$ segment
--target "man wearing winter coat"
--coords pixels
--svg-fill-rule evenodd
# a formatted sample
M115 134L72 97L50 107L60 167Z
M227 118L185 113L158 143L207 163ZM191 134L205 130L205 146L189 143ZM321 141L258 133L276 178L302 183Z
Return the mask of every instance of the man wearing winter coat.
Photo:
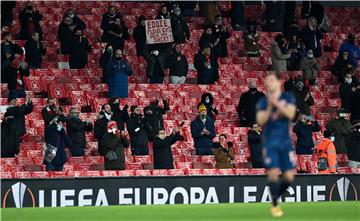
M353 125L351 129L351 132L346 135L346 145L348 152L349 163L349 167L353 168L357 168L360 167L360 120L357 120L353 122Z
M87 39L83 36L82 31L81 29L76 29L74 38L71 41L70 50L69 65L71 69L80 69L85 68L88 62L88 53L90 53L92 49L92 48Z
M219 75L218 70L219 67L215 53L211 49L211 45L207 45L195 55L194 61L194 65L197 71L197 83L200 84L213 84L219 79Z
M17 134L13 132L16 131L16 122L14 118L14 116L9 116L5 113L3 121L1 123L1 158L11 158L16 156L20 152L19 145L19 139L17 135Z
M113 59L108 63L107 68L108 83L109 87L109 98L127 98L128 96L128 78L132 73L131 67L130 66L127 61L124 60L123 55L123 51L120 49L116 49L115 52Z
M152 141L158 133L159 129L160 128L164 128L164 124L163 115L164 115L170 111L170 109L167 100L163 98L162 100L163 102L163 107L159 107L159 100L152 101L149 106L145 107L144 110L145 119L146 123L149 127L148 136L149 134L149 140Z
M20 39L22 40L26 40L32 37L30 36L35 32L39 33L40 39L42 39L42 30L39 22L42 20L42 15L34 7L32 2L28 1L26 4L25 8L20 12L19 17L21 28L19 35Z
M92 123L89 121L82 121L79 117L79 113L77 109L75 108L71 108L69 117L68 118L66 122L68 136L72 142L72 144L69 148L72 156L84 156L85 152L84 151L86 144L85 132L88 131L92 131L93 129Z
M285 53L283 49L285 44L283 35L280 34L275 37L275 40L272 45L270 49L271 55L272 66L272 70L277 71L287 71L287 58L288 60L291 56L291 54L287 53Z
M170 81L170 83L175 84L184 84L186 80L186 77L188 73L188 63L187 59L185 55L181 54L181 46L177 43L174 47L173 53L168 56L167 60L167 64L166 64L169 69Z
M45 159L44 162L45 166L46 164L46 171L61 171L63 170L63 166L66 162L67 160L67 156L65 151L65 147L70 147L71 145L71 141L67 135L65 130L64 127L65 119L59 118L55 118L45 130L45 142L57 148L56 154L54 158L49 162L48 163Z
M158 131L158 135L155 137L153 145L154 156L154 169L172 169L174 168L173 163L173 159L171 146L181 139L180 133L178 127L176 127L169 136L166 136L165 130L162 128Z
M227 169L234 168L233 162L232 162L235 158L235 153L233 143L227 141L227 137L224 133L219 136L219 142L217 142L213 143L213 149L214 155L216 162L215 168L220 169Z
M335 139L334 143L336 148L336 153L339 154L347 153L347 150L345 140L346 135L350 132L351 124L345 117L346 117L345 110L339 108L338 113L338 118L333 119L328 122L325 128L335 135Z
M314 57L312 50L311 49L307 51L307 55L302 58L300 64L301 68L303 72L303 76L305 80L309 80L310 84L314 84L316 80L317 74L320 69L320 65L316 60Z
M188 41L190 38L190 31L186 21L184 19L182 15L181 14L181 9L178 7L177 6L174 10L174 14L171 18L171 23L174 40L174 42L178 44L181 43L185 43L187 38Z
M312 96L310 93L309 88L305 88L304 83L301 79L300 81L297 81L294 86L295 86L292 90L293 93L296 99L297 104L297 108L299 112L299 113L303 113L306 115L311 115L310 110L310 106L312 106L315 104Z
M261 138L261 129L255 122L250 129L249 127L248 133L247 131L248 138L248 142L250 150L250 154L251 162L253 168L263 168L265 167L264 163L263 154L263 150Z
M148 142L149 142L148 137L149 127L146 122L141 113L141 108L137 106L131 106L131 113L130 118L128 122L128 129L130 137L130 140L132 155L148 155L149 153Z
M40 35L36 32L35 31L32 35L32 38L28 40L25 44L26 57L25 60L28 64L30 69L31 68L39 69L41 68L42 60L42 56L44 56L46 52L46 48L44 44L40 41L39 36Z
M33 104L30 98L28 96L26 99L26 103L20 106L18 105L17 100L15 97L10 97L8 98L9 106L6 111L5 115L8 116L13 116L16 126L16 134L19 138L25 134L26 133L25 122L25 115L29 114L32 112L33 108Z
M294 133L296 133L297 137L296 148L296 154L313 154L314 143L312 137L312 136L314 132L318 132L322 129L321 128L317 121L310 116L307 116L303 114L299 115L299 119L295 125L293 129Z
M129 146L129 141L127 137L127 132L118 130L116 122L112 121L109 121L107 127L107 132L104 134L102 142L104 144L105 158L105 170L125 170L125 149L123 148L128 148Z
M201 105L198 109L199 114L191 123L191 134L194 141L194 146L196 150L196 154L199 155L211 155L213 154L212 147L213 144L212 139L216 137L214 122L210 117L207 117L207 110L205 106L206 105Z

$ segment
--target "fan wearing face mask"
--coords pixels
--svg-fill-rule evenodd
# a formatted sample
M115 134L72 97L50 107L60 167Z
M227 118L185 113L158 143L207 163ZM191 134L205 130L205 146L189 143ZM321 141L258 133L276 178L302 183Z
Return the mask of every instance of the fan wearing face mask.
M130 137L131 149L132 155L147 155L149 154L149 150L148 143L149 143L148 134L150 134L151 130L150 126L149 125L144 118L142 113L141 112L141 108L137 106L131 106L131 111L130 118L127 125Z
M72 39L70 46L70 50L69 65L71 69L80 69L85 68L88 62L88 53L92 52L92 47L89 43L87 39L83 36L83 33L81 29L77 28L74 33L76 33L75 34Z
M355 120L352 122L352 126L351 131L346 137L346 146L348 150L349 166L349 167L354 168L359 168L360 166L360 120Z
M194 141L194 145L196 150L196 154L199 155L211 155L213 154L212 147L213 142L211 141L216 137L214 121L209 117L207 115L207 111L206 106L203 104L199 106L198 111L198 115L191 123L191 131L192 137Z
M28 40L34 32L35 32L39 33L39 37L41 41L42 39L42 30L39 22L42 20L42 15L36 9L32 2L28 1L25 5L25 8L20 12L19 17L21 28L19 35L20 39L23 40Z
M295 82L294 87L292 90L293 93L296 99L298 112L300 113L304 113L306 115L311 115L310 110L310 106L313 106L314 104L314 100L307 86L306 88L303 80L299 80Z
M337 172L337 162L336 157L337 157L335 148L334 144L334 140L336 140L334 136L334 134L327 130L325 130L323 136L324 134L324 138L323 141L317 146L315 155L316 154L318 166L318 170L320 174L324 174L335 173Z
M348 111L350 111L351 107L352 99L352 95L356 90L356 86L358 82L357 78L355 77L354 76L355 80L353 80L353 76L349 73L345 75L344 82L340 85L339 90L339 91L341 98L341 107L347 110Z
M333 133L335 138L334 144L335 144L337 154L342 154L347 153L347 147L346 149L345 139L346 135L350 132L351 124L346 118L346 110L342 109L338 109L338 117L329 121L326 126L326 129Z
M94 134L98 141L98 151L100 155L104 156L105 154L104 150L104 146L102 142L102 139L107 129L107 125L109 121L114 121L113 116L112 110L110 104L104 104L102 107L100 112L94 125Z
M318 71L320 70L320 65L314 57L313 52L312 50L308 50L307 53L307 55L302 58L300 64L303 74L304 79L309 81L311 85L315 84Z
M181 126L174 128L170 135L167 136L164 128L160 128L157 135L154 140L153 147L154 153L153 158L154 156L154 169L172 169L174 168L173 163L173 158L172 153L171 146L177 142L177 141L182 140L182 136L180 134L180 130Z
M184 19L181 13L181 9L178 7L177 6L174 10L174 12L171 18L171 23L174 40L174 42L178 44L181 43L185 43L187 38L188 41L190 38L190 31L187 23Z
M205 106L207 110L207 117L209 117L213 120L217 119L216 118L216 114L217 116L219 113L214 104L214 99L211 93L204 93L201 98L201 100L199 104L198 102L198 107L199 109L200 105L205 105Z
M130 147L129 146L129 141L127 137L127 132L118 130L117 125L115 121L110 121L107 125L107 133L104 134L103 139L102 141L104 145L105 157L105 169L108 170L124 170L125 168L125 152L124 148Z

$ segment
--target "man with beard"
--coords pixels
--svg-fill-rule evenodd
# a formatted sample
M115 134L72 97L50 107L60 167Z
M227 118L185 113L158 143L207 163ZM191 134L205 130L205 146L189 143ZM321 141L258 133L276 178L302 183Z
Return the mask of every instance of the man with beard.
M92 123L88 120L86 121L82 121L79 117L79 111L75 108L71 108L70 110L70 114L66 122L68 136L72 142L72 144L70 147L70 151L72 156L84 156L85 153L84 150L86 143L85 132L88 131L92 131L93 129Z
M194 141L194 146L196 150L196 155L212 155L213 153L212 148L213 142L212 140L216 137L214 121L209 117L207 117L207 110L205 105L200 105L198 109L199 114L191 123L191 131L192 137Z
M42 113L42 117L44 121L45 127L47 127L54 118L58 116L62 115L62 109L58 106L56 106L56 102L55 98L48 98L46 107L43 108L41 112Z
M147 126L147 122L145 120L142 116L141 112L141 108L137 106L131 106L131 113L130 118L128 122L128 129L130 137L130 140L132 155L147 155L149 154L148 141L148 136L149 126Z
M98 151L101 156L104 156L105 152L104 151L104 146L102 142L103 138L103 137L107 130L107 125L109 121L113 121L113 113L110 105L108 104L104 104L101 109L94 126L94 134L98 141Z
M265 96L265 94L257 90L257 88L256 81L252 80L249 83L249 90L241 95L237 109L240 121L240 126L245 127L251 127L253 122L255 122L256 110L256 104L260 98Z
M167 100L163 98L163 107L159 107L159 101L157 98L156 100L151 102L150 105L144 108L145 120L149 126L150 127L149 136L149 141L153 141L154 138L158 133L159 128L164 128L163 115L169 112L170 110Z

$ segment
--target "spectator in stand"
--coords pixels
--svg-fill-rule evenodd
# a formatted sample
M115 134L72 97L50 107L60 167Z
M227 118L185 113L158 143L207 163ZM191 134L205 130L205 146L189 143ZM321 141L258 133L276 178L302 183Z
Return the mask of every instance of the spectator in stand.
M216 118L216 117L219 113L214 104L214 99L211 93L205 93L201 95L201 100L198 104L197 108L201 107L199 106L204 104L207 110L207 117L210 117L214 122Z
M170 53L172 48L171 49L171 44L165 43L167 44L155 44L147 45L145 46L144 55L145 60L146 58L147 64L146 73L150 83L158 84L162 84L164 80L164 75L165 75L164 71L165 67L166 59Z
M205 31L201 36L199 40L199 47L202 49L207 46L210 45L211 50L215 53L214 47L220 42L218 41L217 41L216 37L213 33L213 28L212 30L211 26L205 26Z
M124 49L125 41L129 39L129 36L128 29L125 25L125 24L120 18L116 18L114 22L113 23L109 25L108 34L108 43L113 46L114 50L119 49L123 50Z
M212 149L213 141L211 140L216 137L214 122L210 117L207 117L207 110L205 105L201 105L198 109L199 114L191 123L191 134L194 141L194 146L196 150L196 155L212 155L213 153Z
M347 154L349 159L349 167L354 168L359 168L360 166L360 121L358 120L354 121L353 122L351 132L347 134L346 139L346 145L348 152Z
M352 95L350 111L351 111L351 117L350 119L352 122L356 120L360 120L360 83L357 83L356 88L353 94Z
M207 44L195 55L194 61L194 65L197 71L197 83L200 84L213 84L219 79L219 75L218 70L219 67L216 56L211 49L211 45Z
M270 49L271 54L272 66L272 70L277 71L287 71L287 59L289 59L291 55L291 54L284 51L285 47L285 39L282 34L278 34L275 38L275 40L272 45Z
M252 126L255 121L256 111L256 104L260 98L265 96L265 94L257 90L256 80L252 80L250 81L249 82L249 90L241 95L237 109L238 114L240 121L240 126L243 127L248 127Z
M115 52L114 56L107 65L106 70L108 78L109 94L109 98L127 98L128 96L128 78L132 73L131 67L130 66L127 61L124 60L123 51L120 49L116 49Z
M86 29L86 25L77 15L74 9L68 9L65 14L66 17L70 17L73 21L73 25L75 26L74 30L79 29L83 30Z
M283 32L284 22L284 18L285 10L284 3L280 1L272 2L274 1L267 1L265 2L266 8L264 12L264 18L263 31L272 32Z
M304 155L309 154L313 154L314 143L312 137L314 132L318 132L322 129L321 128L317 121L315 120L313 116L307 116L304 114L300 114L298 120L295 125L293 129L293 132L297 135L296 150L296 154Z
M310 110L310 106L313 106L314 104L314 100L307 86L306 88L303 80L300 80L296 82L292 91L296 99L298 113L302 113L308 116L311 115Z
M179 2L179 8L180 6L182 13L183 11L183 16L188 17L194 17L196 14L197 9L198 11L198 2L196 1L183 1Z
M39 22L42 20L42 15L37 11L32 2L28 1L25 5L25 8L20 12L19 17L21 28L19 35L20 40L26 40L30 39L33 33L36 32L40 35L39 36L40 40L42 40L42 30Z
M349 57L352 62L353 67L356 68L358 64L358 60L360 60L360 49L355 44L355 35L353 34L349 34L348 37L347 41L342 44L339 50L339 54L343 52L344 51L348 51L349 53Z
M162 5L161 6L161 10L156 18L157 19L170 19L171 17L170 12L165 4L164 4Z
M107 44L105 48L104 53L101 55L100 60L99 62L102 69L103 76L102 77L102 82L104 83L108 83L109 75L108 77L107 67L108 63L112 60L113 56L113 51L114 53L113 47L111 45Z
M25 122L25 115L27 115L31 113L34 107L32 101L27 95L25 104L19 106L18 102L16 97L10 97L8 98L9 106L6 111L5 116L10 117L8 116L13 116L14 121L15 123L16 131L13 131L20 140L21 143L21 137L26 133Z
M166 64L170 71L169 73L170 77L170 83L175 84L184 84L186 80L186 77L188 73L188 63L187 59L185 55L181 53L181 45L179 44L175 44L173 52L167 59L167 63Z
M8 84L9 96L11 96L17 98L21 97L25 98L26 97L25 90L25 84L24 77L26 77L30 75L29 69L28 68L28 64L25 62L20 60L20 57L17 58L12 60L11 62L2 73L3 82L5 82Z
M296 2L294 1L285 1L284 4L284 18L283 16L284 24L284 31L288 30L288 29L292 24L296 23Z
M214 50L216 50L216 53L218 57L226 57L228 56L227 49L227 45L226 40L230 38L230 34L226 27L223 23L223 20L221 16L219 15L217 15L215 20L215 24L213 25L213 29L214 35L216 38L214 45Z
M220 169L227 169L234 168L235 166L232 161L235 159L235 153L233 145L233 143L227 141L227 137L224 133L219 136L219 142L217 142L213 143L213 149L214 155L216 162L215 168Z
M336 157L337 157L335 148L334 143L333 144L335 138L336 139L331 131L325 130L324 133L324 138L323 140L316 149L316 154L318 166L318 170L320 174L323 174L336 173L337 168L337 164Z
M319 41L323 38L323 34L321 30L319 30L316 18L312 17L309 17L307 26L301 31L301 37L304 43L307 50L311 49L313 52L315 58L319 58L322 54L322 50L321 41Z
M341 99L341 108L345 109L346 111L350 111L351 109L351 103L355 101L352 100L352 94L355 92L356 88L357 83L358 85L358 80L354 81L353 82L352 75L349 73L345 75L345 79L343 83L342 82L339 88L339 91Z
M117 127L117 125L115 121L110 121L107 125L107 132L104 134L102 142L104 144L105 158L105 170L125 170L125 152L124 148L128 148L129 146L129 141L127 137L127 132L125 131L120 131Z
M205 16L205 25L213 25L215 22L215 16L217 15L218 11L218 9L217 2L213 1L199 1L200 11L201 14L204 18Z
M261 133L262 131L260 127L255 123L254 122L251 128L250 127L247 133L248 137L248 143L250 150L250 156L251 160L252 168L264 168L263 153L262 154L263 151L261 137Z
M244 29L245 25L245 12L244 7L245 1L231 1L231 10L230 14L231 18L231 24L234 31L240 31Z
M32 35L32 38L28 40L25 44L25 48L26 54L25 61L28 63L29 67L30 68L39 69L41 68L42 60L42 56L44 56L46 52L46 47L44 43L40 41L39 36L40 35L36 32L35 31Z
M3 1L1 4L1 28L9 26L11 26L13 22L13 9L15 8L16 4L16 2L14 1Z
M154 140L153 147L154 157L153 155L154 161L154 169L174 169L173 163L173 159L171 146L177 142L178 141L182 140L182 136L180 134L180 127L176 127L169 136L166 136L166 134L165 129L161 128L160 127L157 135Z
M248 22L246 26L246 30L243 33L243 38L245 42L245 48L246 52L245 52L247 56L252 57L256 57L260 56L260 47L258 42L259 40L259 36L256 29L256 22L250 21L252 22Z
M303 76L305 80L309 81L310 85L312 85L316 84L316 80L318 71L320 71L320 65L314 57L313 52L310 48L307 52L307 55L302 58L301 61L301 68L303 72Z
M1 123L1 158L11 158L16 156L20 152L19 143L19 139L15 132L13 131L16 131L16 122L14 118L14 116L10 116L7 114L5 114L3 119Z
M59 26L58 31L58 38L60 42L60 53L66 55L70 53L71 45L74 37L74 33L76 26L74 23L72 18L65 16Z
M133 36L135 40L136 44L136 49L137 55L138 57L143 56L144 56L144 53L146 41L146 34L145 25L146 17L142 15L141 15L138 20L137 26L134 28L133 32Z
M113 115L112 115L111 119L116 122L118 126L117 126L119 130L124 131L122 130L126 130L125 125L126 124L128 123L129 118L128 109L128 105L125 105L122 110L120 109L119 100L118 98L113 98L109 100L109 104L110 104Z
M45 128L45 143L47 143L55 147L56 147L56 153L55 157L50 161L52 162L48 162L44 160L44 164L46 165L46 171L61 171L63 170L63 166L66 162L67 160L67 156L65 151L65 147L69 147L72 146L71 141L67 135L65 130L64 127L65 119L61 118L54 118L48 127Z
M326 126L326 129L333 133L335 137L335 141L334 142L336 149L336 153L339 154L347 153L346 145L345 143L345 139L346 135L350 132L351 123L346 119L346 111L343 109L339 109L338 112L338 117L329 121Z
M354 69L355 68L350 58L349 57L349 52L348 50L344 50L341 52L339 52L339 56L337 58L335 62L331 68L331 73L336 76L339 83L342 83L344 80L345 72L350 69Z
M131 106L131 113L129 121L127 127L128 125L128 131L129 131L131 147L132 155L147 155L149 154L148 139L148 134L150 130L150 128L147 124L146 120L142 117L141 110L141 108L137 106Z
M105 153L103 141L103 137L106 132L107 128L107 125L109 121L113 121L113 113L110 104L104 104L101 109L94 126L94 135L97 140L98 140L98 151L101 156L105 156L106 153Z
M82 121L79 116L79 112L76 107L75 109L74 107L70 109L70 113L66 121L66 124L68 136L72 142L72 144L69 148L70 150L71 156L84 156L85 152L84 149L86 145L85 131L89 132L93 130L93 126L91 122L89 120L83 121Z
M12 37L12 34L9 32L5 32L1 35L3 36L3 41L1 44L1 71L5 70L14 58L24 53L23 49L18 45L15 42ZM2 74L2 79L4 79L4 77ZM5 82L2 80L3 83L7 83Z
M92 49L92 48L87 39L83 36L82 31L81 29L76 29L74 38L72 41L70 48L70 52L69 63L70 69L81 69L85 68L88 62L88 53L90 53Z
M103 31L102 38L101 36L102 42L108 42L109 40L109 33L110 25L112 25L115 21L118 18L123 19L121 14L119 13L121 12L117 12L115 6L111 5L108 7L108 11L102 15L101 28Z
M298 38L296 34L292 34L294 35L291 35L287 45L286 47L287 49L290 53L290 57L287 61L287 70L292 71L300 71L301 61L306 55L306 51L304 46L302 42Z
M324 8L320 3L319 1L312 1L310 10L309 17L314 17L319 25L322 24L325 16Z
M181 13L181 11L180 7L176 7L174 10L174 13L172 17L171 16L171 21L172 31L174 39L174 42L178 44L182 43L186 43L186 39L189 40L190 38L190 31L187 23L183 17Z
M167 114L170 110L167 100L163 98L162 97L163 107L159 107L159 101L157 98L156 100L151 102L150 105L144 108L145 119L148 130L148 136L150 141L154 141L152 140L157 136L159 129L160 128L164 128L164 124L163 115Z
M212 27L213 29L213 33L216 38L216 40L214 44L214 51L215 49L217 53L216 53L218 57L227 57L228 55L227 48L227 44L226 40L230 38L230 34L227 29L227 27L223 24L223 20L221 16L219 15L217 16L216 17L215 23ZM218 42L217 44L215 43Z
M62 111L61 107L57 106L56 107L56 102L55 98L48 98L47 101L46 107L43 108L41 112L42 113L42 117L44 121L45 126L46 128L55 117L60 116L62 115Z

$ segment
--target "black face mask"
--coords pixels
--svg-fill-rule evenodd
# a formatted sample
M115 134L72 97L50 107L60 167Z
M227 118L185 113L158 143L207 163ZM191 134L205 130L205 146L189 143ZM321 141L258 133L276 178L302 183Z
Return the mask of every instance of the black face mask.
M55 105L50 105L49 108L54 111L56 109L56 105L54 104Z
M115 56L115 58L117 61L121 61L122 59L122 57Z
M30 11L34 8L31 6L26 6L26 9Z
M255 88L250 88L249 91L252 92L256 92L258 90Z

